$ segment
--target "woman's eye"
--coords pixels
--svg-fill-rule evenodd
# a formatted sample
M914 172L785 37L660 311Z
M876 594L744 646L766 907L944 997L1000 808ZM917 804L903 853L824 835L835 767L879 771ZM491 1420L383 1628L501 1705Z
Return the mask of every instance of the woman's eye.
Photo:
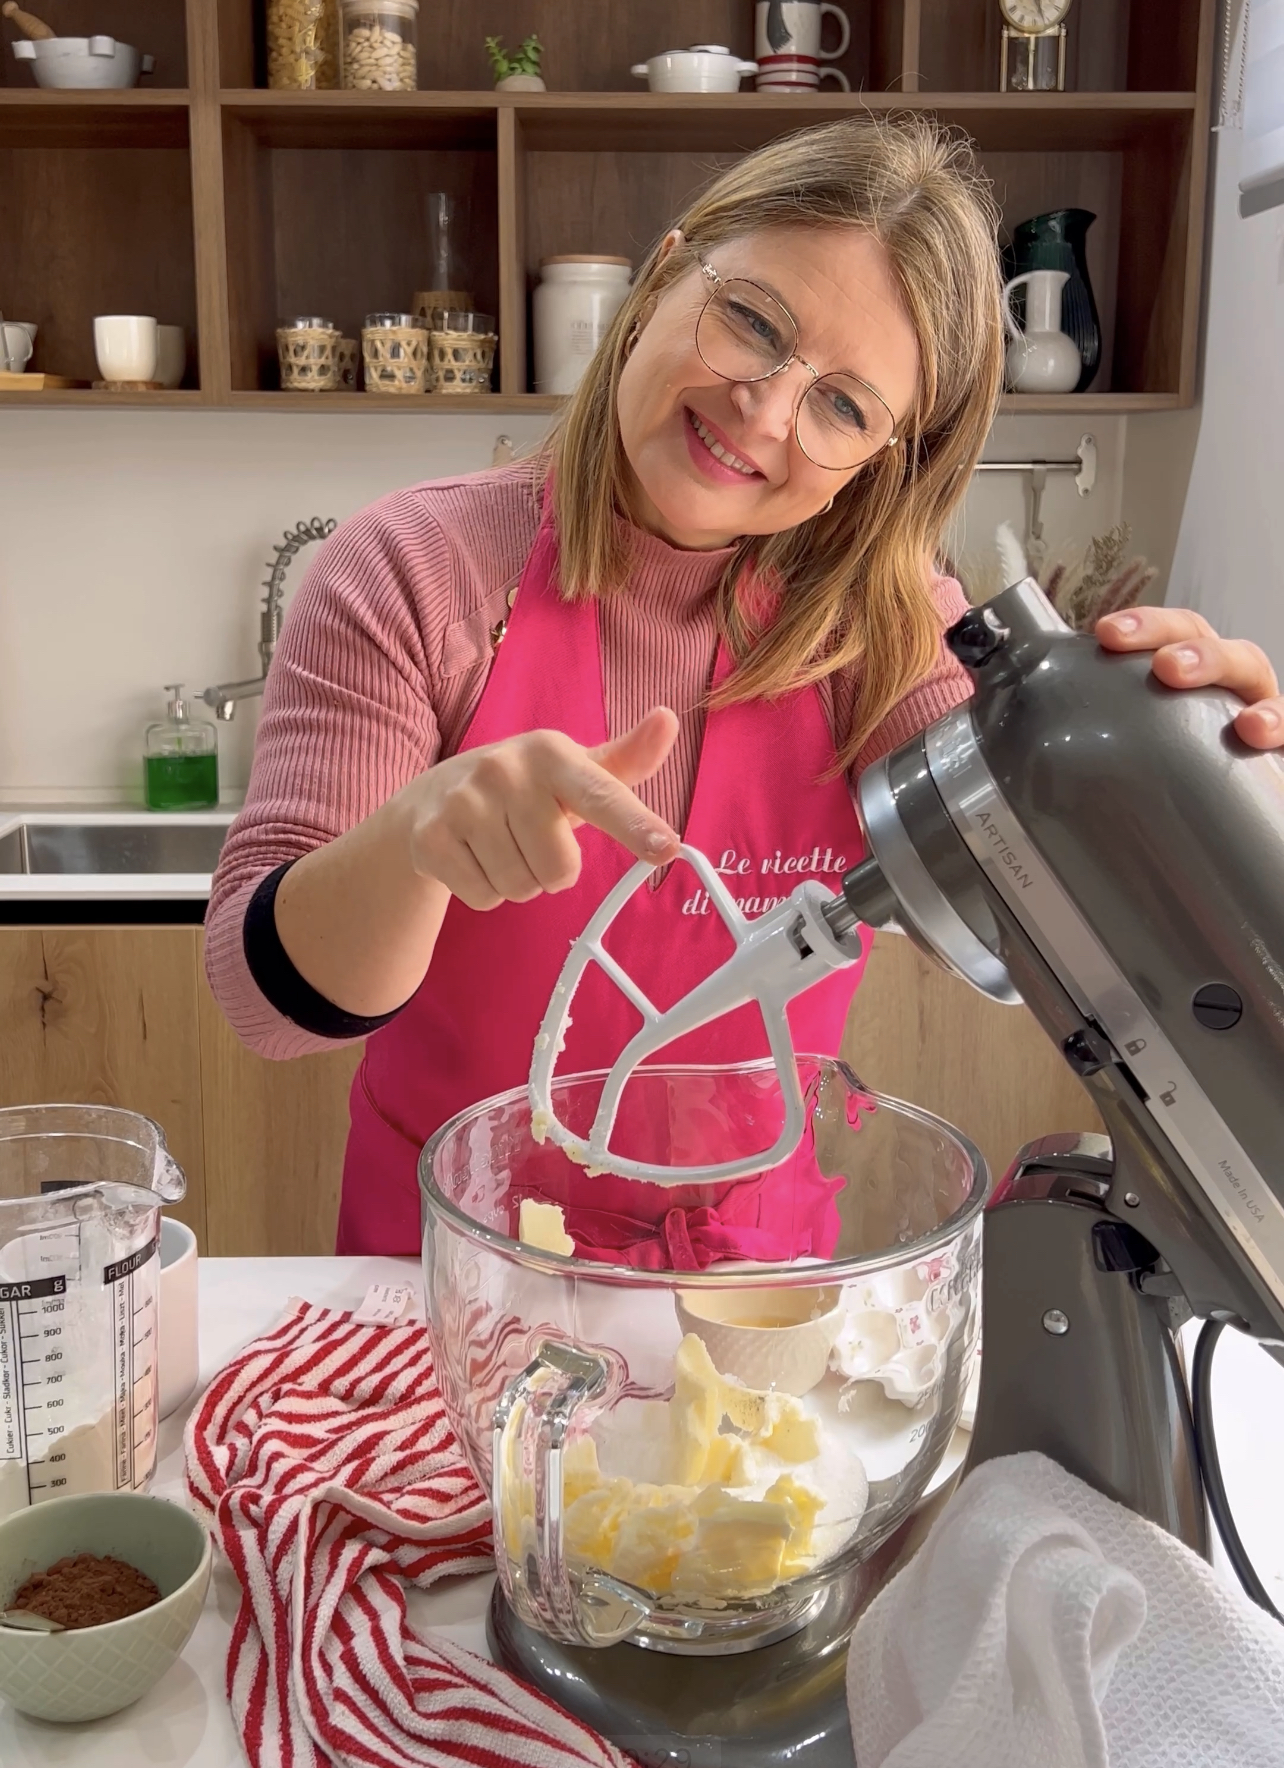
M749 335L756 341L772 348L778 348L780 341L780 333L767 316L742 303L733 300L728 305L730 316L737 328Z
M864 435L868 432L868 420L864 409L849 392L820 384L813 391L813 396L827 420L836 427Z

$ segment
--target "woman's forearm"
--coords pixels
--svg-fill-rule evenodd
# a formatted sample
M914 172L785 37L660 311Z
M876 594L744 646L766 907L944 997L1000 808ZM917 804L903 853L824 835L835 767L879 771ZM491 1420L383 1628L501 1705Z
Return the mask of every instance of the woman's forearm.
M443 883L415 872L411 861L410 815L405 798L400 793L354 828L296 861L282 879L275 900L276 931L287 956L303 978L328 1001L346 1013L372 1018L396 1010L416 992L427 970L451 894Z

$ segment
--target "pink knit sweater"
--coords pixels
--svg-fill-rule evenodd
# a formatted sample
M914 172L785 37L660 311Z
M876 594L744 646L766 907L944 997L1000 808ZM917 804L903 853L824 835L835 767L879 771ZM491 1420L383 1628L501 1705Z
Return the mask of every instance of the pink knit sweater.
M264 1057L286 1058L335 1045L300 1029L269 1004L252 979L243 951L242 930L249 899L266 874L350 829L421 772L457 750L481 695L493 653L491 633L504 616L538 526L534 467L525 461L493 471L423 484L392 494L352 518L325 544L293 600L266 687L247 798L223 848L206 919L206 969L213 992L241 1040ZM634 533L635 570L627 592L602 601L599 612L607 719L612 735L628 730L653 704L667 704L680 714L681 735L663 767L637 790L644 800L681 832L693 790L717 642L713 590L729 553L684 553L651 536ZM971 687L963 671L944 650L937 670L883 721L859 756L852 777L967 697ZM850 730L859 680L842 672L820 685L837 742ZM941 578L937 592L943 621L956 619L967 604L957 583Z

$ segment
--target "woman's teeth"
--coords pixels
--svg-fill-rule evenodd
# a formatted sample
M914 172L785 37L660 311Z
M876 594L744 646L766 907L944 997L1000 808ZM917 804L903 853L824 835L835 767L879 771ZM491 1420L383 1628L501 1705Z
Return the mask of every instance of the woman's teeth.
M746 476L756 476L756 469L725 448L693 411L689 415L693 429L712 454L726 465Z

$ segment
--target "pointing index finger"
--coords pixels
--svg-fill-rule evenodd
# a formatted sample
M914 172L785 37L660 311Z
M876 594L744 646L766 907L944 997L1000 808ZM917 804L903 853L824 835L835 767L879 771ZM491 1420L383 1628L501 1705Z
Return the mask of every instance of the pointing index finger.
M667 823L643 803L628 787L584 753L575 755L559 754L550 758L547 784L565 811L577 822L586 822L611 836L637 857L657 865L674 857L680 844L679 837Z

